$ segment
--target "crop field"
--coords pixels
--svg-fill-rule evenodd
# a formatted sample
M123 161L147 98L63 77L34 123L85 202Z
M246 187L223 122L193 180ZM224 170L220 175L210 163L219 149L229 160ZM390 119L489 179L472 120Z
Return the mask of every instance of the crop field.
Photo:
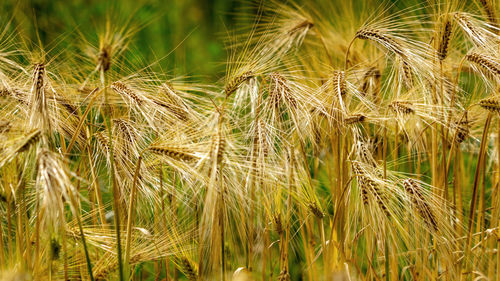
M500 281L500 2L496 0L431 0L201 1L197 0L171 1L86 1L8 0L0 5L0 281L56 280L261 281L321 281L478 280Z

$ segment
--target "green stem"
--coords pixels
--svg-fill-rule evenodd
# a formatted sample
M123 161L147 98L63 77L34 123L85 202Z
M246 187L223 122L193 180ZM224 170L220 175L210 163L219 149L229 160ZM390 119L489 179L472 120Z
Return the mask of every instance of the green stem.
M83 245L86 262L86 264L89 275L91 281L95 281L94 280L92 269L92 266L86 242L85 237L83 230L81 219L80 218L78 213L77 215L76 215L82 242Z

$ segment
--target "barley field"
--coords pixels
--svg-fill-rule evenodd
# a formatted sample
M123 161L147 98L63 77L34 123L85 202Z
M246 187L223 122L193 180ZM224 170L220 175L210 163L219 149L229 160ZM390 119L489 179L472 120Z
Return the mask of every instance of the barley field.
M286 281L403 280L479 280L500 281L500 4L499 0L449 0L215 1L117 1L109 6L98 1L7 1L0 5L0 225L0 281L45 280Z

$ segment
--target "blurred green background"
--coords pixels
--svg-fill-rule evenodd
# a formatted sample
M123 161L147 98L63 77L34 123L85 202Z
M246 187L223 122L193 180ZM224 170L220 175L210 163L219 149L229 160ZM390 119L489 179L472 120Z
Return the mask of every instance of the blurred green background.
M90 42L95 43L97 31L102 30L108 18L118 26L130 20L132 24L141 28L133 38L125 59L138 68L156 62L153 70L176 76L180 75L195 76L199 80L213 82L223 76L227 57L224 40L237 28L251 26L258 11L258 3L265 0L0 0L0 23L4 24L10 21L26 39L37 42L37 32L45 49L55 46L49 55L57 55L62 49L74 47L82 37L91 38ZM394 0L348 0L354 3L385 3L394 10L417 4L419 0L398 1ZM296 2L310 5L317 8L324 4L328 7L336 7L341 0L293 0Z
M141 28L132 39L133 40L126 58L137 65L143 65L160 60L155 69L174 75L188 75L208 79L220 78L224 70L223 63L227 57L223 38L233 29L251 17L242 20L238 15L244 8L248 14L249 1L215 0L120 0L114 1L89 0L1 0L0 4L2 24L11 21L21 34L30 40L37 41L37 31L43 45L48 48L57 44L52 53L69 46L83 36L95 38L96 31L102 28L109 17L113 22L121 24L130 19L133 24Z

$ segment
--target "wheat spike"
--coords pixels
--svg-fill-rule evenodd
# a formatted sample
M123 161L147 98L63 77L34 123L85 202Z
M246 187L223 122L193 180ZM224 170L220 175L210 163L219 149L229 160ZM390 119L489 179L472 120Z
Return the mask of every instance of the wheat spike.
M455 141L460 144L461 143L469 136L470 132L470 123L468 119L467 112L467 110L464 114L463 120L459 121L458 121L455 123L456 127L456 139Z
M439 39L440 38L438 50L438 59L443 60L447 57L449 49L450 41L452 33L452 23L447 17L444 22L440 35Z
M60 249L61 251L61 245L57 239L53 238L51 238L50 245L50 256L51 260L55 260L59 259Z
M218 141L217 158L217 163L219 164L223 161L224 157L224 155L226 147L226 140L224 136L220 135L218 137Z
M27 106L30 105L30 101L27 98L26 94L17 89L10 89L12 90L7 90L7 93L13 98L20 103Z
M290 274L289 274L287 269L283 269L278 276L278 281L290 281Z
M345 73L342 71L335 71L333 75L333 80L332 80L335 91L341 95L343 98L347 92L347 87L345 77Z
M410 89L413 87L413 73L409 63L405 60L403 60L402 63L403 75L404 79L404 83L407 88Z
M111 65L111 47L108 45L104 45L106 46L102 47L99 53L98 58L98 67L101 71L105 72L109 70Z
M500 75L500 64L496 62L494 58L489 56L477 53L471 53L465 56L465 58L469 61L474 63L486 69L490 72L495 75Z
M391 216L389 211L384 201L384 197L377 183L368 175L364 172L360 164L356 162L352 162L353 171L358 180L358 185L360 189L364 205L368 205L369 197L370 193L375 199L375 200L384 213L388 218Z
M182 271L189 281L197 281L198 279L198 270L196 265L191 260L186 257L181 257L178 262L181 270Z
M0 89L0 97L5 97L10 95L10 93L8 89L4 88Z
M126 120L124 119L113 119L113 122L125 137L128 141L134 141L135 137L133 132L134 130L133 126Z
M277 73L271 73L270 76L270 91L271 99L274 105L278 107L280 101L282 97L291 107L296 108L297 106L297 100L293 97L291 89L287 81L281 74Z
M307 205L311 213L315 215L317 218L322 219L324 216L324 214L318 205L314 202L311 202Z
M38 63L34 65L33 81L35 88L35 92L38 96L39 94L39 92L43 89L45 81L45 64L41 63Z
M429 205L426 201L421 191L421 188L417 182L412 179L406 179L403 183L405 190L410 196L413 205L424 220L427 225L437 232L438 226L436 218L433 213Z
M25 105L29 105L29 103L27 100L26 94L22 92L18 89L13 89L4 88L0 89L0 97L11 97L18 101L19 102Z
M363 142L359 142L357 146L357 153L359 153L359 157L362 163L364 163L368 164L374 168L378 167L377 166L377 163L374 158L372 154L369 149L369 144Z
M357 162L353 162L352 165L353 172L354 174L358 179L360 181L358 185L360 187L362 198L364 205L367 205L368 203L368 191L367 187L365 183L365 178L360 166Z
M406 56L404 51L400 43L396 39L389 35L385 34L378 30L374 29L365 28L360 30L356 33L355 38L363 39L364 40L369 40L377 42L404 59Z
M34 67L32 78L32 84L30 94L30 105L32 108L30 119L30 128L36 128L41 127L45 129L50 129L50 121L46 96L45 95L46 71L46 67L44 63L36 63Z
M366 120L366 116L362 114L353 114L355 115L351 115L344 118L344 121L346 125L349 125L357 123L364 122Z
M414 109L410 106L412 106L412 103L411 102L403 101L393 101L389 106L393 111L399 114L406 115L414 113Z
M160 89L161 93L165 95L168 103L169 103L178 107L186 107L182 99L179 95L174 86L170 81L165 81L160 87Z
M101 132L99 132L95 134L95 136L99 144L102 146L101 151L108 156L110 151L109 141L107 136L103 133Z
M71 115L75 115L77 114L78 108L74 105L69 100L64 98L59 97L56 99L59 104Z
M168 111L178 119L182 121L188 121L189 119L188 113L182 108L176 105L171 104L166 102L155 99L152 99L153 103L160 106L164 108Z
M188 152L179 150L179 148L171 147L157 146L153 146L148 148L148 150L152 151L153 153L167 156L174 159L187 161L191 161L196 159L196 157Z
M480 100L478 104L485 109L492 112L500 113L500 100L496 97L489 97L491 98L487 98Z
M240 86L240 85L254 77L254 73L251 71L247 71L237 76L229 82L226 86L224 90L225 90L226 97L228 97L237 90Z
M105 266L95 270L94 274L95 280L101 281L102 280L110 280L109 275L114 271L115 271L118 266L117 263L110 263L106 265ZM130 258L130 263L133 264L139 262L144 259L142 255L140 254L136 254Z
M375 67L370 67L364 74L362 79L363 83L360 90L361 94L365 96L367 95L370 88L371 83L370 79L380 80L381 76L381 73L379 69ZM377 95L376 91L374 91L373 95ZM374 99L378 97L374 96Z
M486 43L484 38L483 32L482 32L473 24L469 18L469 16L463 13L454 13L454 18L464 31L470 36L473 41L480 44L480 45L484 45Z
M117 82L113 82L110 87L117 93L135 101L138 105L140 105L144 102L143 101L135 92L122 82L116 81Z
M283 226L282 217L279 213L277 213L273 215L272 218L274 225L275 230L278 235L280 235L282 234L284 230Z

